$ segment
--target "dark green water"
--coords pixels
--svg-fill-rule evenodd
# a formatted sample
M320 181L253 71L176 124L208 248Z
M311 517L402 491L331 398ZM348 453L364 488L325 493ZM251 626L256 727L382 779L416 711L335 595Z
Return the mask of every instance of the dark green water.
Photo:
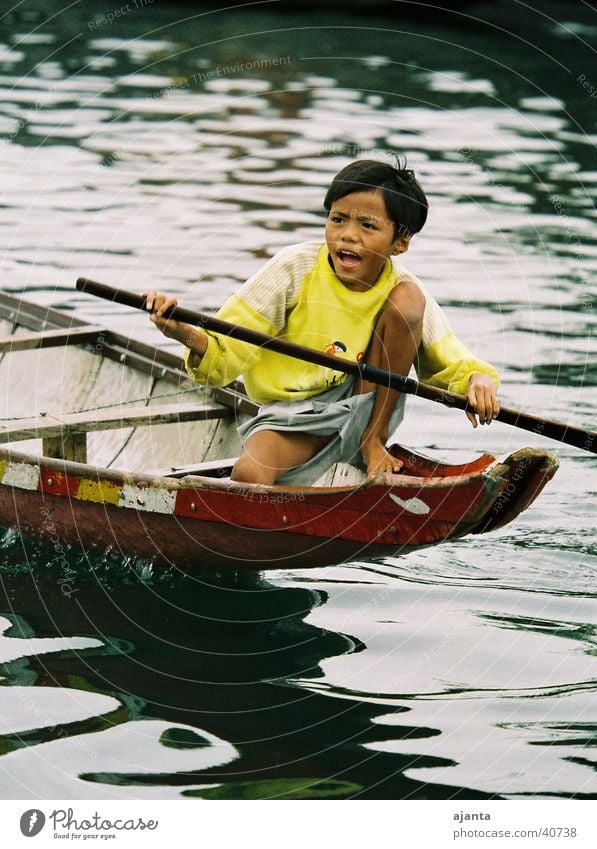
M113 20L110 3L0 4L0 235L3 287L164 345L139 317L80 297L72 288L78 274L140 290L149 283L178 293L188 305L212 310L280 246L322 236L321 203L328 181L352 157L395 149L405 151L432 199L431 219L405 259L446 308L462 339L503 373L502 399L510 405L590 428L595 410L591 286L597 264L595 219L597 76L593 69L597 22L585 3L544 3L540 12L493 3L488 24L458 19L282 14L277 7L217 13L157 1ZM0 798L506 798L594 796L595 657L594 459L573 449L552 445L562 467L539 501L513 525L499 532L383 562L253 576L155 573L146 565L70 551L67 560L8 531L0 543L2 594L0 605ZM451 456L551 443L497 424L473 432L463 418L413 403L400 441Z

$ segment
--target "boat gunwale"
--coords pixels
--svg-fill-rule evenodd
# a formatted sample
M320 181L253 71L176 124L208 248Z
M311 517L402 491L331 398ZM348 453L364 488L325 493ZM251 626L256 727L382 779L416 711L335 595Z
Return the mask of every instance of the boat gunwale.
M435 490L459 487L481 479L506 480L499 475L491 474L491 469L505 462L495 460L484 469L459 475L429 476L403 475L374 475L357 484L334 487L295 486L242 483L226 479L196 475L188 475L181 478L170 478L166 476L140 472L128 472L89 464L15 451L11 448L0 447L0 460L34 466L74 477L132 485L141 488L151 487L169 491L208 490L243 494L247 491L271 497L288 494L316 497L354 493L361 491L408 488L420 491L430 488ZM539 455L549 454L539 450ZM535 450L522 448L517 451Z

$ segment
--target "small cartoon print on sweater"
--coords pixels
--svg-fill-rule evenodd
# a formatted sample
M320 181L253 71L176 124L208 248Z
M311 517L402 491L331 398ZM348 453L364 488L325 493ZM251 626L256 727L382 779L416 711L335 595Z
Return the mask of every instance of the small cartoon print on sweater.
M324 354L331 356L335 356L342 353L346 353L347 349L343 342L339 341L335 341L324 348Z

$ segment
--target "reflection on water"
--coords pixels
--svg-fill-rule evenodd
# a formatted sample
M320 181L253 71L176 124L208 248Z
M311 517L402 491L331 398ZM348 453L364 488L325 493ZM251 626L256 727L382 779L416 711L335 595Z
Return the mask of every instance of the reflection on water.
M583 752L594 726L594 604L569 570L567 595L552 593L557 576L547 574L523 589L509 587L499 565L481 575L454 567L447 555L444 566L429 552L391 563L268 575L185 576L160 573L149 579L143 565L71 557L77 576L72 593L62 594L50 549L27 546L28 571L19 567L23 549L14 540L5 545L6 560L16 562L3 571L3 586L10 608L1 621L5 630L0 646L4 674L3 723L0 739L3 795L64 798L176 798L179 794L220 798L292 797L451 798L513 797L523 794L589 795L597 790L595 779ZM439 573L423 572L420 557L432 558Z
M232 577L213 583L214 575L198 579L160 576L155 583L142 582L132 573L103 571L103 581L82 573L75 593L69 599L61 593L51 569L44 567L45 551L31 551L35 575L6 574L4 583L14 609L30 608L32 589L43 604L29 623L15 622L0 646L5 664L5 683L11 685L9 705L27 702L33 713L29 725L22 711L11 727L9 711L4 731L4 770L34 795L66 797L125 795L160 797L168 786L172 795L204 785L210 790L223 781L230 781L236 794L250 792L252 781L284 780L273 795L289 792L309 795L309 788L332 774L324 749L334 750L347 731L336 721L347 713L345 703L317 699L286 683L289 677L305 680L321 677L320 662L328 656L363 650L359 641L304 622L314 607L325 602L326 592L305 588L280 588L257 577ZM330 781L326 792L341 795L363 789L361 785ZM24 638L29 634L54 634L95 634L96 638ZM297 760L302 781L292 783ZM39 763L51 764L49 777ZM100 785L91 791L88 782Z
M163 345L140 317L76 294L72 285L79 274L138 290L150 284L175 291L189 305L212 311L280 246L322 236L322 199L330 177L352 157L393 149L406 151L432 199L430 222L412 244L407 263L443 303L460 335L503 373L502 398L510 405L590 428L594 400L590 370L592 310L590 283L596 270L594 124L590 92L590 23L581 4L573 6L577 21L556 24L558 4L547 4L545 16L518 15L515 34L463 18L454 24L375 18L281 16L274 10L217 13L161 4L108 24L103 3L79 2L66 13L35 1L0 18L0 235L3 287ZM2 540L0 794L6 798L165 798L185 796L215 798L474 798L596 794L588 751L594 728L595 644L594 461L570 448L556 448L562 467L536 505L504 531L377 563L261 576L153 574L150 566L69 553L75 592L62 593L55 553L8 534ZM415 401L401 432L402 442L447 453L503 452L521 444L521 433L500 424L472 431L464 419ZM525 433L524 443L554 447Z

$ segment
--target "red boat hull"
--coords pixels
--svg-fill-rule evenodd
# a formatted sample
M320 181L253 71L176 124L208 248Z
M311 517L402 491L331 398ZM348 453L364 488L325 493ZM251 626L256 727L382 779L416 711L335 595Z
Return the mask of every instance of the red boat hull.
M317 567L357 559L399 554L446 540L499 527L529 505L557 469L557 461L548 453L524 448L497 466L488 454L465 466L450 466L395 449L405 462L406 474L372 480L358 487L320 488L260 487L195 477L179 480L124 475L86 465L0 452L0 525L17 529L24 537L42 536L58 550L69 544L91 550L110 550L190 571L208 567L253 568Z

